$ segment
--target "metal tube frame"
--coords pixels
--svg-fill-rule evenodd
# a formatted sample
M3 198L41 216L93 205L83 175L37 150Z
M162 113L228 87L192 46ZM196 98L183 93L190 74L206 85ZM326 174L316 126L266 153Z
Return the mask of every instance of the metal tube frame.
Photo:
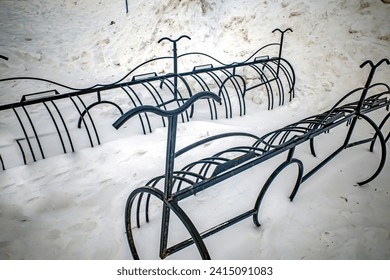
M257 89L262 86L266 87L269 101L268 109L273 109L273 94L279 94L279 105L283 104L285 98L281 96L288 92L291 97L295 84L295 75L290 63L281 57L285 33L293 30L289 28L285 30L276 29L271 33L281 32L279 43L270 43L260 48L245 61L226 64L207 54L198 52L178 54L178 42L183 39L191 39L188 35L183 35L176 39L172 39L165 37L159 40L158 43L167 41L172 43L172 56L158 57L143 62L119 80L110 84L99 84L86 88L76 88L42 78L26 77L19 77L0 79L0 83L5 83L11 81L29 81L44 82L53 86L52 90L22 95L21 101L7 104L0 104L0 111L12 110L16 111L20 106L27 116L27 120L20 118L17 114L17 121L22 129L34 161L39 159L35 157L39 153L42 159L47 156L44 152L45 147L41 145L40 136L37 132L38 124L29 117L28 110L29 106L36 104L42 104L47 111L53 124L61 146L61 152L67 153L63 133L66 133L72 152L74 152L76 146L70 135L70 125L62 115L55 103L59 100L71 101L78 114L77 128L85 130L91 147L102 144L91 112L94 107L100 104L108 104L117 108L121 116L125 108L115 102L106 98L108 91L119 89L118 93L123 92L131 99L131 106L138 107L147 104L142 98L141 92L134 88L140 84L146 92L146 96L152 97L155 106L165 109L172 107L179 107L197 91L193 87L200 87L202 91L216 91L223 100L222 110L225 110L225 118L231 118L236 105L240 116L246 114L245 96L247 92ZM154 72L137 74L144 66L158 61L169 60L173 67L171 73L160 75ZM178 72L180 59L189 56L198 56L213 62L208 64L193 67L191 71ZM251 87L247 86L241 69L253 66L260 80L259 84ZM152 133L152 124L146 112L143 116L139 115L139 121L143 134ZM211 119L218 119L218 108L214 100L207 99ZM278 54L272 58L268 55L257 57L257 54L270 47L278 47ZM188 121L193 117L195 110L194 104L188 111L182 112L180 118L182 122ZM89 104L85 103L83 96L96 95L97 99ZM57 121L52 111L48 106L50 102L61 119ZM37 152L31 144L29 138L34 138L38 146ZM32 135L25 131L24 127L32 127ZM211 77L212 83L207 83L205 78ZM166 126L165 119L162 117L162 126ZM195 80L195 85L189 85L191 80ZM61 88L69 92L60 93ZM3 154L3 161L8 161ZM233 99L239 101L233 104ZM164 91L163 84L168 90ZM7 59L3 55L1 59ZM26 165L28 160L24 160Z
M371 67L365 86L361 89L350 92L344 97L330 110L321 114L313 116L269 133L261 137L245 133L228 133L212 136L194 143L180 150L175 153L177 124L177 116L196 102L199 98L210 98L221 103L221 97L209 92L195 94L176 110L170 111L165 111L152 106L143 106L130 110L117 120L113 125L117 130L133 116L146 112L154 113L158 115L168 117L168 122L165 174L149 181L145 187L138 188L130 194L126 205L125 214L126 231L130 249L134 259L140 259L134 240L131 218L133 201L138 197L136 216L137 220L137 227L141 227L140 216L140 211L143 194L147 194L145 209L146 222L149 222L149 201L152 195L163 202L159 257L165 258L193 244L197 246L201 259L210 259L210 255L204 243L203 239L231 226L251 216L255 225L259 227L258 215L262 201L274 179L286 168L295 163L298 168L297 180L289 197L292 202L301 185L324 166L345 149L367 143L372 143L379 138L381 149L381 159L378 167L374 174L358 184L364 185L376 178L380 173L384 166L386 158L386 140L381 130L388 119L389 113L378 126L367 114L375 110L383 108L389 109L390 99L385 96L390 94L388 90L367 98L368 91L372 87L371 82L377 68L384 62L390 65L389 59L384 59L375 65L371 61L367 61L359 67L363 68L368 63ZM187 215L179 206L179 202L187 198L271 159L283 153L287 153L287 159L275 169L261 189L253 208L238 215L203 232L199 232ZM327 157L305 174L303 162L294 156L295 148L300 145L345 123L350 124L344 143ZM211 141L239 136L256 139L252 146L243 146L235 147L222 151L204 159L188 164L180 171L175 171L174 166L175 158ZM191 238L181 241L168 248L168 242L171 210L175 213L189 231ZM356 128L357 120L365 120L375 131L374 137L367 139L351 142L351 137ZM340 105L346 98L360 92L360 96L357 102ZM232 152L238 153L238 157L231 159L220 156ZM157 184L163 181L163 191L159 190ZM195 165L199 167L198 171L194 170ZM209 168L215 166L214 171ZM176 185L176 192L172 192Z

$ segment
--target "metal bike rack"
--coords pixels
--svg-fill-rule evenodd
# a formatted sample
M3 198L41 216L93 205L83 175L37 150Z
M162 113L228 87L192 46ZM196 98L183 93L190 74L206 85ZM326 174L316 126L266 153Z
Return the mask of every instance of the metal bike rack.
M165 167L165 174L152 179L144 186L136 188L128 197L125 210L125 223L128 242L133 258L140 259L133 233L134 215L137 229L141 224L141 209L143 204L146 222L149 222L149 210L151 196L163 203L159 255L163 259L191 245L195 244L202 259L210 259L210 255L203 240L208 237L237 223L247 218L252 217L254 224L259 227L258 213L265 194L276 177L288 166L295 165L299 168L295 185L289 197L291 201L295 198L301 184L307 180L343 150L363 144L370 144L371 152L377 139L380 143L381 155L379 166L372 176L358 184L363 185L368 183L377 177L383 169L386 158L386 143L389 139L390 133L385 137L382 130L389 117L388 112L378 126L368 115L370 112L385 108L389 111L390 101L390 87L385 83L371 84L376 70L383 62L390 64L389 59L384 59L375 65L370 61L365 62L359 67L369 65L371 69L364 87L355 89L343 97L329 110L276 130L259 137L253 134L238 132L226 133L212 136L194 143L176 152L177 117L204 97L217 102L222 102L221 96L207 91L196 94L190 98L181 106L174 110L165 110L152 106L141 106L124 113L113 125L117 130L130 119L140 114L151 113L168 118L167 143ZM213 186L271 159L283 153L287 154L286 160L279 165L269 177L261 189L257 198L250 209L203 232L199 232L196 226L178 203ZM304 164L297 156L295 152L296 146L309 142L311 154L316 157L314 141L322 134L326 133L343 124L349 126L343 144L305 174ZM179 170L175 170L175 159L190 151L213 141L231 137L242 137L253 139L253 145L235 146L218 152L214 152L208 157L189 163ZM175 214L185 227L191 237L168 247L169 231L171 220L171 211ZM371 137L353 142L351 137L355 130L357 122L365 121L376 133ZM382 91L373 95L367 95L374 89ZM356 97L353 102L342 104L349 99Z
M77 88L41 78L21 77L0 79L0 87L6 91L15 85L26 84L35 83L46 90L23 95L19 102L0 105L0 114L4 127L14 135L14 141L0 147L0 161L3 170L18 164L27 164L56 154L74 152L82 148L100 145L106 136L98 132L103 123L95 120L97 116L96 107L106 106L111 107L120 115L125 111L145 105L151 105L164 110L180 107L197 92L206 91L217 92L222 101L220 106L212 99L206 99L210 119L217 119L221 113L227 118L246 114L245 96L250 91L260 91L266 94L269 110L278 105L283 105L286 100L291 100L294 96L295 74L291 64L281 56L285 32L292 32L291 28L284 30L276 29L272 32L281 34L279 42L267 44L259 49L245 61L226 64L207 54L198 52L178 54L177 45L179 41L184 39L191 40L189 36L184 35L176 39L162 38L157 43L172 43L172 56L155 57L140 64L118 81L110 84L99 84L86 88ZM165 117L155 119L147 112L138 115L139 124L144 134L152 132L152 126L159 125L166 126ZM187 122L197 113L193 105L180 113L179 118L182 122ZM200 60L205 63L191 67L190 70L179 71L180 67L184 68L188 64L179 62L186 59ZM159 73L149 71L157 63L162 63L170 68ZM249 86L245 77L247 73L256 78ZM47 118L46 123L52 124L51 128L41 126L42 116ZM33 113L42 110L48 113L36 118ZM261 55L269 50L271 54Z

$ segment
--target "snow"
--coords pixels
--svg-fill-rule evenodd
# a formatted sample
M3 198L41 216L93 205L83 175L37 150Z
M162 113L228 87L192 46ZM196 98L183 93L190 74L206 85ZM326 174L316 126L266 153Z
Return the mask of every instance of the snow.
M270 33L276 28L292 28L294 33L286 33L283 56L291 62L297 75L296 98L283 106L267 112L258 96L247 96L248 112L246 116L212 121L200 115L178 127L178 148L206 136L223 132L244 131L260 135L282 126L328 109L347 92L365 84L368 68L359 69L359 65L369 58L375 63L389 54L390 40L389 6L380 1L299 1L209 0L129 1L130 11L125 15L124 1L57 1L31 0L27 1L0 1L0 54L9 57L8 61L0 60L0 77L29 76L41 77L77 87L87 87L99 83L109 83L120 79L135 66L150 58L169 54L171 47L168 43L156 44L161 37L177 37L186 33L192 39L180 41L179 52L204 51L227 63L246 59L262 45L279 40L279 34ZM131 259L124 228L124 207L129 193L152 178L163 173L166 129L158 126L151 134L144 135L130 126L117 131L110 126L105 127L108 141L94 148L84 148L74 153L57 155L26 165L12 167L0 173L0 259ZM363 145L345 151L303 184L295 200L290 203L288 196L296 175L294 168L288 169L272 185L261 208L260 219L262 226L256 229L250 218L204 240L213 259L390 259L390 187L389 162L375 180L361 187L355 183L372 175L379 163L379 146L373 154ZM283 158L278 157L183 202L183 207L201 231L252 206L261 186ZM143 224L136 237L148 258L157 258L158 229L161 206L155 203L149 224ZM306 146L299 149L300 156L308 171L342 141L346 129L342 127L318 138L319 158L311 157ZM18 101L23 94L37 91L31 82L1 89L0 104ZM170 257L174 259L198 259L199 255L194 245ZM5 120L0 120L0 145L14 139L13 133L5 129ZM174 222L171 230L174 241L188 236L180 223ZM389 66L381 66L374 81L388 82ZM115 111L102 111L110 124L118 117ZM198 156L193 154L177 161L177 165L189 162ZM364 125L358 132L366 136L373 132ZM379 121L383 113L372 116ZM201 151L207 154L214 146ZM150 253L145 249L155 246Z

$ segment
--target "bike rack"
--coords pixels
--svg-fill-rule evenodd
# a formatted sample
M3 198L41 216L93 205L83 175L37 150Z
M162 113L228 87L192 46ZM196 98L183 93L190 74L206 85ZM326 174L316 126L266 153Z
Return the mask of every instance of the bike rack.
M259 49L245 61L226 64L205 53L197 52L178 54L177 45L179 41L184 39L191 40L189 36L183 35L176 39L162 38L157 43L172 43L172 56L155 57L140 64L119 80L110 84L99 84L86 88L78 88L41 78L27 77L20 77L0 79L0 86L6 92L15 85L26 85L33 88L30 83L35 83L46 90L23 95L19 102L0 105L0 118L6 130L14 137L14 141L0 147L0 161L3 170L19 164L27 164L56 154L74 152L82 148L99 145L109 136L100 134L101 121L95 121L97 115L95 107L110 106L121 115L125 111L145 105L151 105L166 110L180 107L196 93L204 91L217 92L222 101L220 106L212 99L206 99L210 119L217 119L221 110L224 117L231 118L235 115L246 115L245 95L250 91L258 91L267 94L268 109L272 109L276 105L283 105L286 99L290 101L294 96L295 74L291 64L282 57L282 52L285 33L293 31L289 28L285 30L276 29L272 32L281 34L279 42L268 44ZM137 115L143 134L152 133L152 127L160 122L165 127L167 122L163 117L156 119L147 112ZM179 114L180 121L186 122L193 118L196 111L193 105ZM189 64L179 62L186 59L205 62L184 71L179 71L179 67L185 67ZM172 68L158 74L149 70L158 63ZM52 124L51 128L41 126L42 116L47 118L47 122ZM35 117L33 112L47 110L47 114ZM275 54L262 55L266 50ZM248 84L246 75L251 75L251 80ZM107 123L107 127L112 127Z
M141 207L145 207L144 213L146 222L149 222L149 210L151 196L163 203L159 255L163 259L195 243L202 259L210 259L210 255L203 240L208 237L237 223L247 218L252 217L254 224L259 227L258 213L265 194L276 177L287 167L295 164L298 168L297 180L289 197L292 202L302 183L308 179L345 149L369 143L371 152L377 139L380 143L381 155L379 166L372 176L357 184L364 185L375 179L383 169L386 158L386 143L389 139L390 133L385 137L382 131L390 115L388 112L378 126L367 114L385 107L389 111L390 101L390 87L385 83L371 84L376 70L383 62L390 64L389 59L384 59L375 65L370 61L365 62L359 67L369 65L371 69L364 87L355 89L343 97L329 110L276 130L259 137L253 134L238 132L234 132L215 135L201 140L176 151L176 137L178 116L191 107L199 100L207 98L216 102L222 102L221 96L208 91L195 94L180 107L174 110L163 110L154 106L142 106L130 110L121 116L113 125L117 130L130 119L140 114L151 113L168 118L167 143L165 169L165 174L152 179L144 186L136 188L128 197L125 210L125 222L127 237L133 259L140 259L133 234L133 217L136 221L136 227L140 229L141 221ZM286 160L279 165L268 178L261 189L253 207L248 210L205 231L200 232L179 203L188 198L211 187L273 158L287 152ZM314 141L320 135L326 133L343 124L347 124L348 130L343 144L309 171L304 173L304 164L297 156L295 152L296 146L309 142L311 154L316 157ZM253 139L253 145L236 146L217 152L213 152L211 156L189 163L179 170L175 169L175 159L198 147L216 140L229 138L232 137L242 137ZM187 230L191 237L168 247L169 230L171 219L171 211L175 214ZM354 142L351 140L358 121L364 121L375 130L374 136ZM379 93L368 96L373 89L385 88ZM344 104L348 99L356 97L353 102Z

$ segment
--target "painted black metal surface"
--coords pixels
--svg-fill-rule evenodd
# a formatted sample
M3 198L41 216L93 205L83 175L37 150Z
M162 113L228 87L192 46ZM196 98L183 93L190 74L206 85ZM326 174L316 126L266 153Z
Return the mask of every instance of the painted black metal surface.
M339 100L331 109L321 114L315 115L268 133L260 137L249 133L235 132L216 135L191 144L175 152L176 138L177 116L201 98L211 98L217 101L221 101L220 96L207 92L201 93L192 97L181 107L173 111L165 111L152 106L143 106L129 111L116 121L113 126L117 129L132 117L145 112L154 113L169 118L167 142L165 174L151 179L145 186L138 188L131 193L126 204L125 215L126 232L131 252L134 259L140 259L133 235L133 208L135 207L136 226L139 228L141 224L141 205L145 205L145 220L149 223L149 208L151 196L163 202L159 257L164 258L193 244L197 246L202 259L211 259L203 239L252 216L255 225L259 227L258 213L265 195L274 180L286 168L291 165L296 165L298 169L297 178L293 189L289 197L291 201L295 198L301 185L336 156L346 149L363 144L369 144L372 152L375 141L379 139L381 152L379 165L374 173L368 178L357 184L364 185L375 179L383 169L386 158L386 145L390 132L385 137L382 130L389 117L388 112L379 125L368 116L370 112L384 108L389 111L390 101L390 87L385 83L372 84L372 79L379 65L385 63L390 64L389 59L383 59L375 65L368 60L359 67L363 68L368 64L371 68L366 83L363 87L352 91ZM279 165L265 182L252 208L238 215L203 232L199 232L197 228L179 204L183 200L273 158L287 152L286 160ZM316 156L314 141L320 135L328 132L345 123L348 128L343 144L310 170L305 173L304 164L296 155L295 148L308 141L312 155ZM244 137L253 140L252 145L235 146L212 154L208 157L189 163L179 170L175 170L174 162L176 158L215 140L231 138L232 137ZM170 218L171 211L175 214L187 229L191 237L172 246L168 246ZM366 122L375 132L372 137L352 142L351 137L354 133L357 122ZM374 89L381 92L368 95ZM349 99L355 100L347 103Z
M278 105L283 105L286 100L290 100L294 97L295 73L290 63L281 56L285 33L293 31L289 29L283 30L275 29L272 33L280 33L279 42L266 45L259 49L245 61L226 64L207 54L198 52L178 54L178 44L191 39L187 34L175 39L165 37L159 40L159 44L172 43L172 56L156 57L140 64L118 81L110 84L99 84L86 88L78 88L41 78L19 77L0 79L0 89L25 84L34 89L34 85L50 89L22 95L19 102L0 104L0 116L15 136L14 142L0 148L3 170L8 166L7 162L16 160L22 165L45 158L53 154L72 152L88 146L93 147L102 143L106 135L102 135L101 122L95 120L98 116L99 108L110 107L120 115L125 111L145 105L149 105L166 110L182 106L186 101L198 92L215 92L222 99L222 103L217 103L212 99L206 100L211 120L221 116L229 118L246 114L245 96L249 91L265 93L269 110ZM150 113L145 112L137 116L141 130L144 134L152 132L154 125L166 126L166 118L155 119ZM51 131L47 132L40 124L44 120L35 118L33 113L40 110L47 111L47 122L52 124ZM182 122L188 122L197 112L194 104L189 109L182 112L177 117ZM158 74L149 70L158 62L172 67ZM191 66L186 64L187 59L205 62L204 64ZM4 149L20 150L20 154L11 154ZM251 84L244 78L249 72L251 76ZM269 50L271 54L259 55ZM189 68L180 72L179 68ZM78 120L74 124L74 114Z

